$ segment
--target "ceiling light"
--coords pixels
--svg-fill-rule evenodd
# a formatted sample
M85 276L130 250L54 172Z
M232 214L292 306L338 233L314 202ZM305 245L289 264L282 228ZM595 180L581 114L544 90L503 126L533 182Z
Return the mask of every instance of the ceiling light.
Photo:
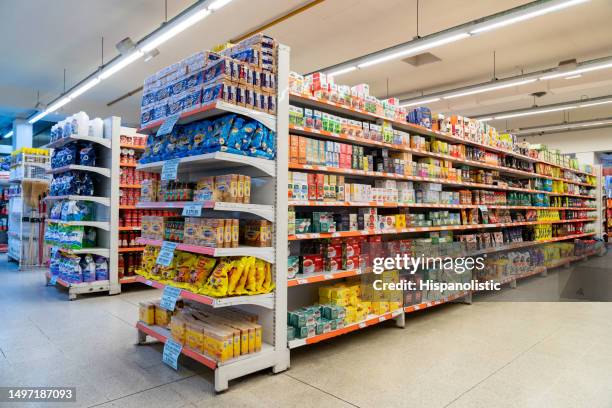
M351 72L357 69L357 67L355 66L349 66L351 67L342 68L335 71L332 71L326 74L329 76L334 76L341 75L346 73Z
M214 11L215 11L223 7L231 2L233 0L215 0L208 8L209 10Z
M42 118L47 115L48 112L47 111L43 111L33 116L35 117L30 118L28 121L29 124L32 124L38 121Z
M145 52L144 62L148 62L160 54L159 50L156 48L152 50L146 53Z
M484 117L486 118L477 119L481 122L484 122L489 121L493 119L493 117Z
M3 136L3 139L7 139L13 136L14 132L12 130L10 131Z
M427 39L418 40L411 42L405 47L393 48L389 52L369 59L365 59L365 61L356 65L360 68L363 68L401 57L405 57L417 54L423 51L460 40L469 37L469 33L463 32L461 33L456 33L449 36L437 36Z
M549 109L533 110L504 115L499 116L495 116L494 119L498 120L532 115L539 114L554 112L573 109L577 108L577 106L563 106L561 107L553 108Z
M544 4L543 7L535 10L527 9L522 12L520 11L516 13L509 13L508 16L499 20L475 29L469 32L473 35L503 27L540 16L579 4L590 0L562 0L564 1L551 2L552 4L548 5Z
M512 133L516 135L525 135L545 133L564 131L573 129L577 129L589 127L602 126L612 126L612 118L606 118L604 119L596 119L588 121L577 122L571 123L566 123L554 125L529 128L518 129L510 131Z
M440 100L442 98L436 97L438 98L432 98L419 100L405 104L400 104L401 107L407 107L424 104L436 102Z
M170 23L163 29L144 41L140 48L145 52L149 52L175 36L208 16L212 12L208 9L202 8L180 20Z
M612 103L612 100L608 100L606 101L596 102L583 104L579 105L579 108L583 108L588 107L601 105L605 104Z
M553 79L561 77L565 77L584 73L602 69L612 68L612 63L607 63L603 64L592 64L592 66L588 66L567 72L555 73L549 75L545 75L539 78L542 80L546 80Z
M506 82L495 85L480 87L473 89L455 93L447 95L442 98L446 99L450 99L458 97L470 95L496 90L522 85L534 82L538 79L536 78L531 78L529 79L522 79L515 81Z
M45 112L50 113L54 112L58 110L65 105L71 101L71 97L65 97L50 105L45 111Z
M69 97L70 99L74 99L76 98L88 90L92 88L96 85L102 81L97 77L96 77L80 86L71 93L70 92Z
M103 80L108 78L114 74L137 60L142 57L144 53L140 50L136 50L131 54L122 57L114 63L113 63L102 71L99 76L100 79Z
M576 79L582 77L582 74L575 74L577 75L572 75L564 78L567 80Z

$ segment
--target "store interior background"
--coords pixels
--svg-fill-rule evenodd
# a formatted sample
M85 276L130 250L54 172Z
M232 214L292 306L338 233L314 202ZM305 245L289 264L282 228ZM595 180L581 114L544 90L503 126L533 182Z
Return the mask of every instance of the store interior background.
M493 2L484 0L372 1L334 0L316 1L296 15L282 17L309 3L299 0L260 0L256 2L234 1L209 18L159 47L160 55L147 62L141 60L129 66L63 108L56 117L50 116L33 125L33 147L46 144L52 120L80 109L100 117L119 114L127 125L137 127L141 92L124 97L141 86L143 78L172 63L193 53L242 36L268 23L274 24L264 31L292 48L291 67L295 72L308 73L412 39L525 4L530 1L500 0ZM3 24L0 30L5 38L19 40L19 47L12 41L3 41L0 50L6 62L0 65L0 131L10 130L12 123L32 114L38 102L44 104L56 98L64 88L64 69L66 90L97 69L102 61L102 36L104 63L118 55L115 44L127 37L136 40L156 28L167 18L171 18L193 2L185 0L145 0L90 2L69 1L37 3L35 10L30 2L13 2L2 5ZM604 0L593 1L429 50L441 61L415 67L402 60L394 60L336 77L338 82L350 84L367 82L376 97L395 96L406 98L491 81L494 76L501 79L557 66L560 62L574 59L579 62L610 56L612 2ZM469 117L531 107L534 103L533 92L547 92L534 102L541 105L612 95L612 74L608 68L571 79L560 78L428 104L434 112L458 113ZM598 153L612 151L609 127L529 137L528 142L546 144L565 153L576 153L581 162L598 164ZM609 104L591 107L491 122L498 129L514 129L609 117ZM59 23L68 15L80 22L67 30ZM2 146L16 143L14 138L1 140Z

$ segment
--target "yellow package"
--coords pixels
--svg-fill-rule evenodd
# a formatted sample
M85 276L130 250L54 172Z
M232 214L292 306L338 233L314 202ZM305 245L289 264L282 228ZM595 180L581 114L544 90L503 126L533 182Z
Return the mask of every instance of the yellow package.
M214 258L203 256L199 256L195 265L191 272L189 282L190 284L199 289L201 287L205 284L216 264L216 259Z
M224 362L233 357L232 335L214 328L211 328L207 333L207 348L210 355L219 362Z
M358 302L358 297L354 295L351 295L349 299L348 303L353 306L357 306Z
M155 325L165 327L170 323L171 315L172 317L172 312L164 309L158 304L160 303L156 303L155 306Z
M248 276L251 265L250 258L244 257L239 261L243 262L243 270L240 278L236 286L235 294L242 295L247 293L246 286Z
M231 267L231 262L227 262L226 260L221 260L214 270L211 274L206 284L202 289L204 294L215 297L222 297L227 295L228 287L228 272Z
M180 315L172 316L170 323L170 328L172 336L176 341L184 345L186 341L185 323L185 319Z
M353 284L349 286L350 291L350 295L351 297L353 296L359 298L361 295L361 288L359 284Z
M185 328L185 345L195 350L204 351L205 339L205 335L204 328L200 324L196 323L186 323Z
M320 288L319 286L318 293L320 298L331 298L331 292L335 289L331 286L321 286Z
M248 353L252 353L255 351L256 347L256 329L254 328L251 330L249 330L248 352Z
M262 329L261 325L256 324L255 327L255 351L260 351L262 347Z
M352 306L349 306L345 307L345 322L348 323L355 323L356 321L356 308Z
M274 287L272 280L271 265L270 263L266 262L264 263L265 267L265 276L263 284L263 292L265 293L269 293Z
M389 304L389 311L393 311L401 308L402 307L402 303L400 302L388 302Z
M246 285L246 289L248 293L255 293L256 289L256 273L255 258L249 257L252 261L249 262L249 267L247 277Z
M139 320L146 324L151 325L155 325L155 305L150 302L140 302L139 305Z
M255 265L256 292L259 293L263 293L263 285L265 278L266 275L264 261L257 259Z
M371 313L376 315L380 315L382 314L381 312L380 301L372 301L371 304Z
M236 293L236 288L243 273L245 268L245 263L242 259L232 262L232 267L230 271L228 290L228 294L232 295Z
M373 313L372 309L371 302L367 301L363 301L359 303L359 306L363 308L366 312L366 314L371 314Z

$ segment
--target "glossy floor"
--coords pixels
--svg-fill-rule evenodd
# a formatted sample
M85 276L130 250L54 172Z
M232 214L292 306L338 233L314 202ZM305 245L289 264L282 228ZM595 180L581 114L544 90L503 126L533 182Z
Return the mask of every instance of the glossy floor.
M136 287L118 296L84 296L71 303L63 290L46 286L42 272L18 272L14 265L1 260L0 268L0 386L77 386L77 403L63 406L148 407L396 407L612 407L612 302L488 302L496 298L485 297L471 305L451 304L412 314L408 317L405 329L396 328L389 322L316 345L293 350L290 371L275 375L263 372L232 382L227 392L214 396L211 385L211 371L183 358L178 372L162 364L160 346L135 346L138 301L159 297L159 290ZM519 283L515 293L527 300L535 292L547 292L551 301L560 282L556 271L547 278L535 277ZM581 268L608 269L612 255L582 263ZM62 405L43 403L44 408Z

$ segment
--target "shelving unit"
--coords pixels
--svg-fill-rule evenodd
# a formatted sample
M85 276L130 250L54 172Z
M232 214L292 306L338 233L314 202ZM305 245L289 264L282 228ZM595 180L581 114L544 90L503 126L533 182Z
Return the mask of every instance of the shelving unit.
M8 253L8 217L9 209L8 205L10 193L9 171L0 171L0 253Z
M434 183L441 184L444 191L459 189L525 193L579 199L581 205L569 206L548 206L491 204L429 203L374 201L367 202L322 200L289 200L288 205L303 214L313 211L369 207L381 210L395 208L402 208L417 212L427 209L438 209L461 210L465 209L526 211L531 210L558 210L562 216L568 211L590 212L587 217L544 221L522 221L498 223L375 229L328 232L308 232L289 235L288 242L298 245L314 240L370 236L381 236L383 241L396 236L406 239L416 238L427 232L464 231L483 232L512 227L563 224L593 223L592 229L562 236L523 242L513 242L472 251L466 256L480 256L553 243L602 235L597 226L600 212L596 192L601 184L599 168L592 174L505 149L476 142L402 121L396 120L345 105L293 92L290 93L290 103L299 107L320 110L323 114L333 114L349 120L361 120L380 125L384 121L391 124L393 128L427 138L477 147L485 151L516 158L529 163L542 163L562 169L562 178L539 174L484 161L478 161L401 145L357 137L351 134L336 133L290 123L289 134L325 141L337 142L368 148L385 148L392 152L410 153L414 158L429 158L448 161L454 166L496 171L507 180L521 180L522 186L502 183L489 184L453 179L436 178L359 169L289 162L288 167L291 171L341 175L348 179L367 184L373 180L391 180ZM404 313L411 313L449 302L471 303L472 293L465 291L443 296L442 298L404 305L403 309L381 315L370 315L365 320L319 335L289 341L289 349L315 343L370 326L393 318L397 326L404 327ZM332 284L343 278L360 276L370 272L358 268L312 273L299 273L288 280L289 311L313 303L318 287L323 284ZM542 179L562 182L578 187L573 190L561 192L545 191L532 188L531 179ZM538 267L524 274L514 276L503 282L516 286L516 281L535 275L545 275L550 268ZM595 176L596 184L584 182L584 175ZM583 179L568 179L564 171L569 171ZM581 260L585 257L572 257L561 261L565 263Z
M49 155L29 153L24 151L12 154L9 178L8 225L8 246L7 251L8 259L17 262L20 270L40 267L44 265L48 256L43 246L44 226L44 208L39 204L39 200L46 192L49 182L49 177L44 174L49 165ZM39 195L33 204L31 199L36 191Z
M46 223L73 226L82 226L96 229L97 242L96 248L66 249L54 242L48 242L51 251L77 255L84 255L89 254L107 258L109 279L96 280L89 282L70 282L60 276L54 275L48 270L45 275L47 279L47 284L54 284L67 288L69 300L74 300L79 295L98 292L107 292L111 295L120 293L121 289L118 274L118 247L117 242L118 226L119 180L118 165L120 156L119 143L121 131L121 119L117 117L111 117L104 120L104 138L73 135L51 142L47 147L58 149L71 142L93 142L96 150L96 166L69 165L57 168L49 169L46 173L59 177L67 171L87 172L91 174L94 179L94 195L90 196L69 195L59 196L47 196L45 200L49 209L57 202L61 200L73 200L93 203L95 217L95 221L62 221L49 219Z
M263 329L263 346L260 351L239 356L222 363L186 346L182 348L182 354L195 360L214 370L215 378L214 385L216 392L228 389L228 381L270 367L275 372L285 371L289 365L289 351L287 345L287 181L288 143L286 138L288 121L288 108L287 89L289 70L289 48L282 45L278 46L277 96L277 116L222 102L212 104L181 114L178 123L183 124L207 118L212 118L229 113L237 113L257 120L270 129L277 131L277 160L271 160L222 152L180 158L177 171L177 179L183 182L194 182L204 175L209 176L237 172L257 180L251 190L251 201L258 204L203 203L203 209L217 215L232 211L234 217L257 216L274 222L273 244L271 248L244 247L232 248L212 248L180 244L175 249L215 256L253 255L272 263L273 277L275 289L271 294L214 298L181 289L180 296L193 301L215 307L225 307L232 306L245 309L258 315ZM145 343L147 336L165 343L170 336L168 330L140 322L136 325L139 343ZM140 209L180 209L185 206L185 202L161 203L140 202L134 207ZM164 162L138 164L136 170L161 173ZM163 121L156 121L139 130L139 133L155 133ZM137 277L136 281L155 287L162 288L167 286L160 282ZM140 238L139 243L160 246L163 242Z

